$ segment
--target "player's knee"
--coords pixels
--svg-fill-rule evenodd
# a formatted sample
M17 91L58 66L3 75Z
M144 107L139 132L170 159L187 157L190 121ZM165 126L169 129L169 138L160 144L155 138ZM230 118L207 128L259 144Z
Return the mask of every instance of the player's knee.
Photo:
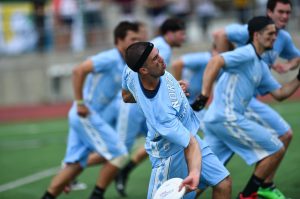
M225 193L230 193L232 188L232 181L230 176L228 176L220 182L214 187L213 188L215 191Z
M285 139L288 143L291 142L291 141L293 137L293 133L291 129L284 135L285 137Z
M220 182L220 185L221 189L226 190L231 190L232 184L232 180L230 176L227 176L225 179Z
M286 132L286 133L279 137L280 141L281 140L285 147L285 149L287 149L293 137L293 134L291 128L290 130Z
M126 155L119 156L109 161L110 163L118 168L122 168L126 163L128 159L129 155L128 157L128 154L124 154Z
M285 147L284 146L280 148L275 154L277 157L278 158L282 158L284 155L285 151Z

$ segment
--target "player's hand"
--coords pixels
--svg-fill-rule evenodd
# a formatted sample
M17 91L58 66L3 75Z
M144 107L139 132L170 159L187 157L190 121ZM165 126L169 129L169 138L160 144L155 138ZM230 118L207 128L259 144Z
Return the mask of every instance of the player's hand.
M194 111L198 111L202 110L205 106L208 100L208 97L205 96L201 94L199 96L198 95L196 99L191 105L191 106Z
M183 80L179 80L178 82L180 85L184 93L187 97L190 95L188 91L188 89L189 85L187 81Z
M77 114L82 117L87 117L87 116L89 113L89 109L83 104L79 105L77 105Z
M291 68L292 67L291 64L287 63L275 63L272 67L276 72L280 74L288 72Z
M179 190L180 192L183 187L187 188L186 189L186 193L196 190L198 186L200 177L200 174L196 175L191 175L191 174L185 178L182 182L182 183L179 188Z

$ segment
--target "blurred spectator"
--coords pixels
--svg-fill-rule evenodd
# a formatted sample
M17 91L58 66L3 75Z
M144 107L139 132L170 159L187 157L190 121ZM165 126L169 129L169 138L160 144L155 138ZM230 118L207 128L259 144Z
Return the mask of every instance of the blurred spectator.
M206 37L208 32L209 27L212 19L216 16L217 16L217 11L216 7L212 1L210 0L197 0L197 2L196 11L199 23L202 30L202 35Z
M169 10L172 16L180 18L186 21L186 18L190 15L191 11L191 4L190 0L168 0L170 1Z
M119 6L120 7L122 16L121 15L122 20L127 20L131 21L135 20L134 13L135 0L115 0L116 4L117 2Z
M266 10L265 7L266 9L267 0L256 0L255 3L256 6L255 13L256 16L264 15L266 14Z
M14 55L23 53L28 52L34 50L35 47L37 42L37 35L35 31L34 26L29 19L28 15L20 11L15 11L12 15L9 22L11 31L13 36L9 41L5 42L2 50L4 54Z
M238 21L239 23L243 24L247 23L250 15L250 0L235 0L233 1L234 9L235 9L237 13Z
M78 12L78 7L76 3L76 0L53 0L54 16L54 24L55 26L54 30L55 38L55 46L59 49L63 49L67 46L70 46L71 42L71 36L72 26L74 22L76 13Z
M154 33L157 34L158 34L158 27L167 19L168 15L168 4L169 6L168 0L143 0L143 5L146 10L146 12L150 18L151 21L153 25L153 27L149 29L151 30L155 30Z
M103 17L102 6L103 1L99 0L84 0L83 14L84 16L84 25L86 36L87 45L91 47L93 44L97 45L97 39L100 38L100 34L102 39L101 29L105 26Z
M38 40L37 41L37 49L39 52L43 52L45 49L46 36L45 27L45 5L47 0L32 0L33 8L33 19L35 27L35 29L37 33Z
M140 41L148 41L149 37L148 29L146 24L143 22L139 21L135 22L138 24L139 29L138 33L139 32L140 37Z

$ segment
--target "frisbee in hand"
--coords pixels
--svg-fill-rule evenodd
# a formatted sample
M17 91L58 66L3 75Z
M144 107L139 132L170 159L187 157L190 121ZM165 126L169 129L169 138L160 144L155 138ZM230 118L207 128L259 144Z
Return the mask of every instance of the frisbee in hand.
M156 192L153 199L178 199L182 198L185 193L186 190L184 186L179 192L179 188L183 180L180 178L171 178L163 183Z

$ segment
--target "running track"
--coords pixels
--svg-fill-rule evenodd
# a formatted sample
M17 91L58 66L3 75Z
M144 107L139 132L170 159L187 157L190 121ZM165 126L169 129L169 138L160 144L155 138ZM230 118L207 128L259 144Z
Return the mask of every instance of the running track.
M66 103L48 104L32 105L28 105L8 107L0 107L0 123L9 122L32 121L49 119L66 118L72 102L64 102ZM287 100L294 100L292 101L300 100L300 89L298 89L298 91ZM270 102L274 102L275 100L269 95L266 96L261 98L262 100L263 101L268 103Z

